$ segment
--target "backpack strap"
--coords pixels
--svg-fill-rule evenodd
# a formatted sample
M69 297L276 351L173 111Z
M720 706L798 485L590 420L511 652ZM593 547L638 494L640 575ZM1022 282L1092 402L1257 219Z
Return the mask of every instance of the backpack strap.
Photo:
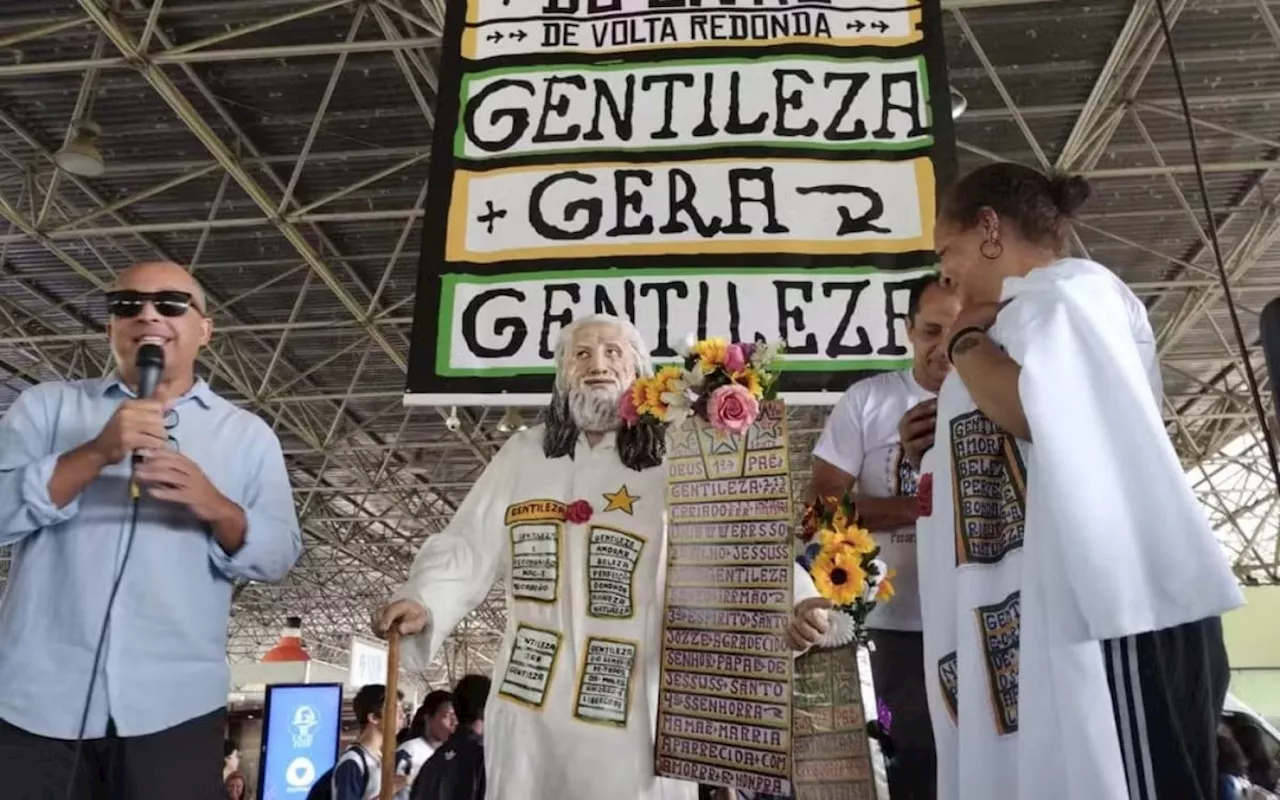
M358 744L353 744L343 753L351 752L355 752L359 758L362 770L365 776L366 786L370 777L369 763L364 748ZM328 782L331 784L335 778L338 764L337 763L326 773ZM339 763L342 760L340 756Z

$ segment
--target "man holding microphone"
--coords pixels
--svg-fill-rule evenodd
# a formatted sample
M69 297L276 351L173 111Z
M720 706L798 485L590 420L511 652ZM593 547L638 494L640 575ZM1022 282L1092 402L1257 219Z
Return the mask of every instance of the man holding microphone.
M959 301L933 275L915 284L909 297L907 332L913 347L914 366L908 371L884 373L858 382L848 389L833 408L813 455L812 490L817 497L839 496L852 487L862 524L872 532L886 563L896 571L896 599L874 610L868 620L876 647L871 657L877 695L889 707L895 757L888 770L891 800L923 800L935 797L935 764L933 739L924 681L922 625L918 587L915 530L918 508L915 494L921 455L933 444L937 393L951 368L945 350L945 335L959 312Z
M171 800L214 800L221 796L219 748L224 740L227 688L226 634L233 580L276 581L284 576L300 555L301 539L280 444L267 423L216 395L194 372L197 353L210 340L212 325L200 287L186 270L173 263L145 263L126 270L105 298L116 371L104 379L44 383L24 391L0 422L0 544L14 547L8 584L0 604L0 768L6 795L32 800ZM157 362L158 381L145 376L148 357Z

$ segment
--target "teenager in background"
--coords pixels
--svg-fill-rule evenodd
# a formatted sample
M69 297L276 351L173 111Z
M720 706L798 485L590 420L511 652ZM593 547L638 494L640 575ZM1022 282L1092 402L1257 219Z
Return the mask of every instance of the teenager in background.
M451 694L443 689L430 692L415 715L405 737L396 750L396 773L407 777L407 783L411 787L424 762L454 733L457 723L453 707ZM399 800L407 800L408 794L407 790L397 796Z
M371 800L378 797L381 787L382 716L383 708L386 697L386 686L372 683L361 688L352 701L353 712L361 727L356 742L343 752L328 778L332 800ZM397 776L397 790L402 789L406 781L402 776ZM403 726L404 721L397 705L397 727Z
M491 688L490 678L480 675L468 675L461 679L453 691L453 705L457 720L457 728L453 736L426 761L413 785L412 800L484 800L486 785L484 754L484 721L486 704ZM588 764L582 768L593 768Z

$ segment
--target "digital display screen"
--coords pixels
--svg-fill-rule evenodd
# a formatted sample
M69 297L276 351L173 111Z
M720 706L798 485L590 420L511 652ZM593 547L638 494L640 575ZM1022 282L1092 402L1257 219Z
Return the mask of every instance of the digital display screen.
M307 685L275 685L267 687L258 798L262 800L284 800L288 798L305 798L315 781L335 764L338 751L342 704L342 686L338 684L311 684Z

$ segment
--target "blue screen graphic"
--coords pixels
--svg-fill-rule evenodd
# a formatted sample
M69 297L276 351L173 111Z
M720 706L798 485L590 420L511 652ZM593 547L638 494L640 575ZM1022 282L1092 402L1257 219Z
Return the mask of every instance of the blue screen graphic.
M267 692L264 749L261 765L260 799L265 800L304 799L313 783L335 764L340 731L342 686L338 685L318 684L311 685L269 686Z

